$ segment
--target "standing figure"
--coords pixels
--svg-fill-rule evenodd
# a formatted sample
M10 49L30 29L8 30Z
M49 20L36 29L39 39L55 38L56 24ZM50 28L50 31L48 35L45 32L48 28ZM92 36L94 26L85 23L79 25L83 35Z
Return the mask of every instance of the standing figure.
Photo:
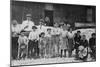
M31 31L32 30L32 26L34 26L34 22L32 21L31 20L31 14L27 14L26 16L26 20L22 22L22 31Z
M51 28L48 28L45 36L47 38L46 49L47 58L48 58L52 57L53 53L53 42L52 37Z
M18 52L18 59L23 59L27 58L28 54L28 39L22 32L21 35L19 37L18 41L19 45Z
M42 32L39 37L40 37L39 40L39 54L40 58L45 58L46 56L46 42L47 44L45 34L46 33Z
M61 34L60 28L59 28L57 23L54 24L54 25L52 39L53 37L53 56L55 57L59 56L59 46L60 36L60 32Z
M70 28L68 34L68 49L69 57L73 56L72 55L72 53L74 46L74 35L72 31L72 28Z
M16 20L13 20L11 25L11 29L12 41L11 39L12 45L11 44L12 52L12 59L17 59L18 49L18 39L21 29L21 24L20 26Z
M67 39L68 32L64 27L61 32L60 39L60 45L61 57L66 57L66 53L68 48L68 37Z
M91 57L94 59L96 59L96 34L94 33L92 33L91 38L89 40L89 46L92 52L91 53Z
M38 45L39 35L37 31L37 27L35 26L33 26L32 29L33 29L29 34L29 38L28 51L29 55L28 53L29 57L30 58L37 58L39 55L39 49Z
M45 17L45 22L46 26L51 26L50 22L50 18L49 17Z
M78 30L76 34L75 32L74 41L75 43L74 48L76 51L76 60L78 56L78 48L80 44L81 36L80 34L82 33L79 31Z

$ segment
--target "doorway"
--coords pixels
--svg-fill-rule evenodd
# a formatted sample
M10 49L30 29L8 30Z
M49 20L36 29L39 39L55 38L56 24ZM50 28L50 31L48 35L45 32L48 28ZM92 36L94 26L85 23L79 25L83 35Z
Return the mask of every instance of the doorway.
M45 17L48 17L50 19L50 23L48 23L48 26L53 26L53 11L51 10L45 10Z

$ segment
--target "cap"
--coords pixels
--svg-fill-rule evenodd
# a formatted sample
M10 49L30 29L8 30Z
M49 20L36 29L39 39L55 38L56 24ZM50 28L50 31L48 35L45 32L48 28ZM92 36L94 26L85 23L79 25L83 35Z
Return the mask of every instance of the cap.
M37 27L36 26L32 26L32 29L37 29Z

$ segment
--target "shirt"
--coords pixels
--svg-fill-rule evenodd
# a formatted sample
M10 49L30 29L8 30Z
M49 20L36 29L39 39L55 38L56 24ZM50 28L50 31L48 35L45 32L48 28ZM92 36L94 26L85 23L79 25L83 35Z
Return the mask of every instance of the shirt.
M38 31L33 31L29 33L29 39L32 40L39 40L39 35Z
M31 31L32 30L32 26L34 26L34 22L26 20L22 22L22 29L24 29L26 31Z
M70 32L68 32L68 36L69 38L73 38L74 34Z
M19 44L23 44L24 42L24 44L28 44L28 38L25 36L21 37L23 36L19 36L18 42Z
M68 31L66 30L61 30L61 37L66 37L68 35Z
M17 26L11 25L11 28L12 32L16 33L20 33L21 29L21 25L19 24L15 25Z
M37 29L40 35L41 31L42 32L46 33L47 28L44 26L38 25L37 28L39 29Z

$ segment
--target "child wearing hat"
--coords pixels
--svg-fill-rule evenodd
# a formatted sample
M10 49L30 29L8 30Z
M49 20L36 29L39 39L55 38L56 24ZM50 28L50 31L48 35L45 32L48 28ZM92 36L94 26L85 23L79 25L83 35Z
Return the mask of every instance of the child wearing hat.
M38 45L39 35L37 31L37 27L35 25L34 27L33 25L32 30L29 34L29 38L28 36L29 40L29 44L28 47L29 58L37 58L35 57L39 56L39 49Z
M39 40L39 52L40 50L39 54L40 58L46 58L46 43L47 45L45 34L46 33L42 32L39 37L40 37Z
M19 43L18 52L18 59L25 59L27 56L28 52L27 49L28 51L27 45L28 47L28 38L24 35L23 31L20 36L19 34L18 43Z

